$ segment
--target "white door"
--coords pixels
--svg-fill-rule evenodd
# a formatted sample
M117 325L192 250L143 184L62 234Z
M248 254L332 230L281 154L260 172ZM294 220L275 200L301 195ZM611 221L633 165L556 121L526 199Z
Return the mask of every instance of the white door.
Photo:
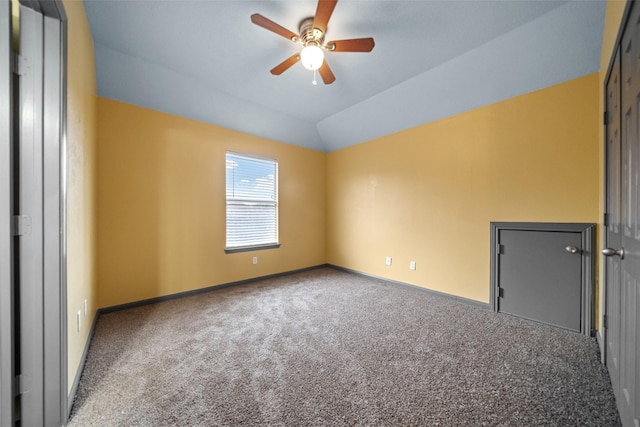
M43 169L43 126L42 101L43 81L41 77L43 66L43 15L21 5L20 11L19 104L18 169L18 183L19 189L16 203L18 212L19 224L17 247L18 273L17 277L18 289L17 293L19 333L17 343L19 347L19 387L21 406L21 422L25 425L42 425L44 409L44 389L42 385L44 375L43 290L44 275L43 268L43 199L42 195Z
M606 137L607 175L606 189L607 195L606 248L602 251L606 258L605 268L606 314L606 359L623 426L640 426L640 373L639 368L640 340L638 336L640 329L640 317L637 312L639 304L640 262L640 149L640 7L632 6L614 62L613 68L606 83L607 124Z
M64 113L63 55L64 43L63 25L58 17L46 16L24 5L20 5L20 20L19 51L14 60L14 107L15 127L13 149L10 158L13 179L11 195L13 199L12 218L13 247L10 255L14 267L12 304L15 357L13 389L16 395L15 421L26 426L65 424L67 409L66 365L66 299L64 275L64 211L62 157L63 153ZM58 12L57 3L49 2L40 10Z

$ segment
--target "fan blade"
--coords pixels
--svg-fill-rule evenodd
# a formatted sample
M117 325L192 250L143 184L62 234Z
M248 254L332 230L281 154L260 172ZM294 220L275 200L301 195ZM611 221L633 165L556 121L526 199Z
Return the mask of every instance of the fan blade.
M328 64L325 59L322 65L318 70L325 84L330 84L334 82L335 81L335 77Z
M358 39L354 39L333 41L327 43L327 45L331 51L340 52L370 52L374 48L375 44L373 38L362 38ZM332 49L331 47L335 47Z
M281 74L289 68L300 60L300 55L296 53L292 56L281 63L272 69L271 72L274 75L279 75Z
M313 23L313 28L316 28L320 30L324 33L325 32L330 18L336 5L337 0L318 0L318 3Z
M259 14L252 14L251 17L251 21L255 24L275 33L290 40L298 37L298 35L285 28L263 16Z

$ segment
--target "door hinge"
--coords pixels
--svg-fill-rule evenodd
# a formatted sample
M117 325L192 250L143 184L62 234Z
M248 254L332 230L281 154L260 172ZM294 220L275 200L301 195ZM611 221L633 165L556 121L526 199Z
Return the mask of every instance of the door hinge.
M497 254L499 255L503 255L504 253L504 245L502 244L498 244L497 247Z
M11 71L15 74L20 75L19 70L19 66L20 62L19 55L15 53L11 55Z
M604 111L603 118L603 124L606 125L608 124L608 112L606 111Z
M498 287L498 297L500 298L504 298L504 288Z
M608 315L604 314L606 315L603 315L603 327L604 329L608 329Z
M23 57L16 53L15 52L12 56L12 72L15 74L20 76L25 74L25 70L26 68L23 63L24 57Z
M609 214L607 213L604 214L603 222L604 227L608 227L609 225Z
M19 76L23 76L27 75L30 65L28 58L24 56L18 54L14 54L12 58L13 58L13 62L12 69L13 73Z
M12 232L13 236L18 236L27 235L31 234L32 226L32 221L30 216L26 215L17 215L13 217Z
M14 388L15 396L23 395L24 391L24 380L23 375L19 375L14 378Z

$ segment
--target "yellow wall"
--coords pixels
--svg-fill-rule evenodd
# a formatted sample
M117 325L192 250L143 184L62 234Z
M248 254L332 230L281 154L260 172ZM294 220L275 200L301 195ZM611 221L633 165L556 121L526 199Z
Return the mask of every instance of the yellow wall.
M67 293L68 315L68 387L72 387L97 308L96 271L95 257L96 253L95 166L97 120L96 115L96 87L93 43L82 1L65 0L64 5L68 20L67 134ZM83 309L83 302L86 298L88 305L88 316L82 318L81 331L77 331L76 312Z
M19 43L20 13L20 4L18 0L11 0L12 20L12 43L14 52L19 52Z
M325 263L325 154L174 116L98 97L98 265L99 305L105 307L261 276L313 266ZM225 156L227 150L264 156L277 159L279 163L280 248L253 252L225 254ZM252 256L260 257L257 265L252 264Z
M598 222L599 153L598 126L598 74L593 74L575 80L328 154L327 161L327 262L359 271L483 302L490 302L490 221L574 222ZM410 260L417 261L417 271L409 271ZM394 258L389 268L384 262L386 255Z

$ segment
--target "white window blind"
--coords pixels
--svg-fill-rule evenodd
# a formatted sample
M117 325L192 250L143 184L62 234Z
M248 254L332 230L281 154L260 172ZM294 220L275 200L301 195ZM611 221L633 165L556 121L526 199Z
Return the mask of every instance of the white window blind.
M277 161L230 153L226 153L226 250L249 249L260 246L272 246L278 244L278 194L277 190L278 174L278 165Z

